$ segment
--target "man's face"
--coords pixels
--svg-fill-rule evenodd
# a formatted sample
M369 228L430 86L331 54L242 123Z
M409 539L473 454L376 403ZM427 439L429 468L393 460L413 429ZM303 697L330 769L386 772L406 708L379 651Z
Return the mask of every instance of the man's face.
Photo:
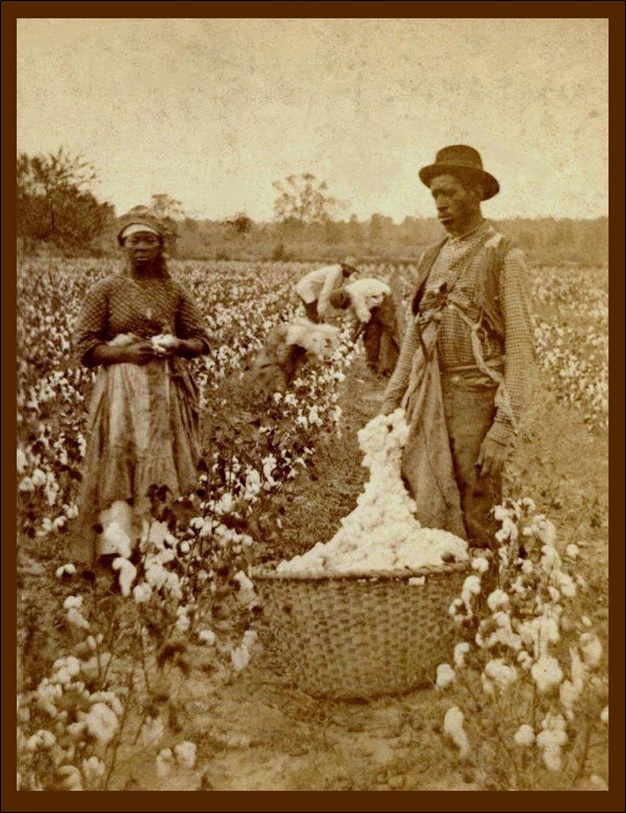
M436 205L439 220L447 231L454 235L460 235L466 232L473 224L480 212L480 188L467 189L454 177L450 175L440 175L433 179L430 185L431 192Z

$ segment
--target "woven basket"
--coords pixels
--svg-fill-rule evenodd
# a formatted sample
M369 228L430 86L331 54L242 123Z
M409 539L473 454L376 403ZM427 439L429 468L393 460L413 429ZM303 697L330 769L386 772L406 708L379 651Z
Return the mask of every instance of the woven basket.
M314 696L352 699L404 693L434 680L437 664L450 660L454 644L454 626L448 611L452 600L460 594L467 572L467 564L455 563L404 574L384 574L316 576L295 576L256 569L252 575L263 602L264 620L260 635L274 665L287 673L302 690ZM424 577L424 584L410 583L414 577Z

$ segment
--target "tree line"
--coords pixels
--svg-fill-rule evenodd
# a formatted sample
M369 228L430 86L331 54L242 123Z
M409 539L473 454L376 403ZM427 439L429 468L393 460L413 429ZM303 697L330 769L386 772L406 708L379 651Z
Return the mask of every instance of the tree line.
M426 246L442 238L442 230L436 219L406 216L400 224L378 212L361 221L355 215L341 216L348 206L330 194L327 184L310 173L303 173L275 182L274 220L270 222L256 222L243 211L221 220L200 220L186 216L181 202L162 192L154 193L146 206L167 222L171 238L168 247L170 254L183 258L266 260L328 260L350 253L361 259L416 259ZM17 158L17 234L20 251L29 254L44 250L66 254L105 254L115 250L116 212L110 203L98 201L93 191L98 177L96 167L88 161L61 148L53 154L32 156L22 153ZM592 266L605 265L608 260L608 219L576 220L550 217L537 219L519 218L491 222L522 247L532 262L543 264Z

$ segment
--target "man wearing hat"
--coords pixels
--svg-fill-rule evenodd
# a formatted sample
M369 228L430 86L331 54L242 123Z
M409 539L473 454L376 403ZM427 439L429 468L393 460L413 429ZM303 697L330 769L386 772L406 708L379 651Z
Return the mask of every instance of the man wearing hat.
M491 509L502 500L502 469L518 430L520 416L527 397L533 365L534 345L528 293L528 273L524 254L484 220L480 204L500 192L497 178L484 170L480 154L470 146L456 145L439 150L434 163L421 169L418 176L431 191L439 220L449 235L444 240L426 250L419 261L416 284L411 297L411 314L403 340L399 360L385 393L382 412L387 413L404 406L410 431L402 462L402 474L417 503L417 518L424 527L442 528L467 539L473 547L493 547L497 525Z
M357 272L356 261L353 257L346 257L341 263L333 264L311 271L298 281L295 287L296 292L303 304L307 318L316 323L324 321L330 310L330 298L333 291L339 289L345 280Z

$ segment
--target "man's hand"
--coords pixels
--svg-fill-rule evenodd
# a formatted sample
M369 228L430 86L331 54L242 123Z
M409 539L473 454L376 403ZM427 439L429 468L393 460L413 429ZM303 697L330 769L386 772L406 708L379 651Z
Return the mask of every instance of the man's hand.
M479 451L478 458L475 465L478 470L479 476L483 476L496 475L500 474L508 456L508 447L486 436L481 445Z

